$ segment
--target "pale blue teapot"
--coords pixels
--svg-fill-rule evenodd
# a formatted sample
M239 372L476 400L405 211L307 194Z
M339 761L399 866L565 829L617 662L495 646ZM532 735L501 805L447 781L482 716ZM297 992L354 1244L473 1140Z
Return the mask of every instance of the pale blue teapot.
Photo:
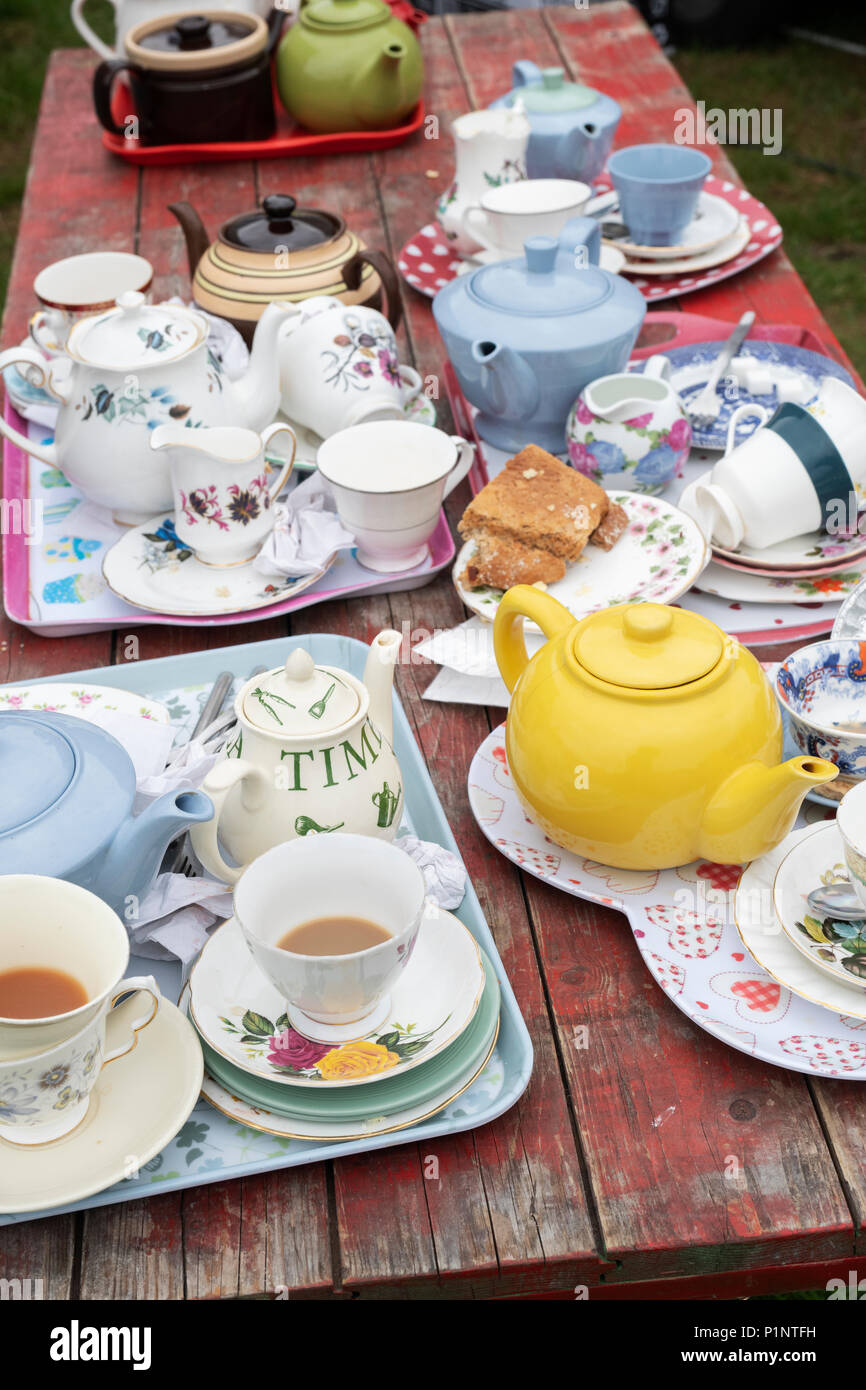
M540 68L533 61L521 60L513 65L513 90L491 103L491 107L513 106L520 100L530 121L531 133L526 158L528 178L567 178L592 183L601 171L610 152L621 113L618 103L611 98L581 83L566 82L563 68Z
M575 398L591 380L624 370L645 315L645 299L631 283L598 267L600 236L598 224L590 218L575 218L566 223L558 239L538 236L526 240L523 257L486 265L445 285L433 299L434 317L465 396L481 411L475 422L478 433L496 447L513 453L531 442L557 454L566 451L565 423Z
M93 891L127 920L134 920L135 908L150 888L168 843L194 823L211 819L214 810L210 799L198 791L166 792L136 817L131 816L136 782L132 760L117 739L99 727L71 716L45 711L3 711L0 720L0 874L29 873L64 879Z

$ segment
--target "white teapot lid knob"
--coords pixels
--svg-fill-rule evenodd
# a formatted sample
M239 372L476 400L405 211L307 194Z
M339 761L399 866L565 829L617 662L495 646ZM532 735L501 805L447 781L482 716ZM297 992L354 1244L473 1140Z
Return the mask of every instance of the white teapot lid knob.
M117 306L127 313L133 312L139 309L144 305L146 298L144 294L138 291L125 291L117 297L116 302Z
M285 672L288 679L292 681L301 681L311 679L316 669L316 664L310 653L304 649L298 648L290 654L285 663Z

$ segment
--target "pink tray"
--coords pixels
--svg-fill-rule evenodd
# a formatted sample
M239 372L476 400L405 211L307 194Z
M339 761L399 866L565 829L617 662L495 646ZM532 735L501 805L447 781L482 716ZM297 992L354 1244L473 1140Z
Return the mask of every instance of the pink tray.
M42 620L31 617L29 548L23 535L6 534L3 545L3 595L5 611L11 620L40 635L51 637L110 630L119 627L161 625L207 627L259 622L328 600L367 594L399 592L422 587L455 558L455 544L443 510L430 543L430 555L423 565L402 574L383 576L370 573L369 583L330 586L328 573L308 590L273 605L246 613L201 617L188 617L156 614L134 608L118 599L123 611L109 621ZM28 464L25 454L9 440L4 439L3 460L3 494L6 499L24 501L27 495ZM14 428L26 434L27 422L20 417L7 399L5 405L5 417Z

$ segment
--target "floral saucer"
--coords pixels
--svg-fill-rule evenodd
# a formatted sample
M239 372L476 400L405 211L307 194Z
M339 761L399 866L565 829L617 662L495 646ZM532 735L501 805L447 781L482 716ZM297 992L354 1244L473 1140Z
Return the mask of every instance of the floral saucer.
M843 599L855 589L866 573L866 565L862 560L855 565L837 570L828 575L812 575L807 572L796 578L781 578L768 571L766 576L725 568L713 562L706 566L697 584L701 592L737 602L774 603L795 603L809 601L835 601Z
M170 711L159 701L123 689L82 683L71 684L47 682L18 687L4 687L0 694L0 709L16 709L53 712L74 715L87 721L93 721L100 711L108 711L126 716L146 719L165 724L170 722Z
M849 879L841 836L834 821L819 827L802 842L792 847L779 865L773 884L773 905L776 916L786 937L813 966L839 982L847 989L856 988L866 992L866 908L861 920L845 921L820 914L809 908L807 898L813 889L835 883L847 883ZM866 1001L862 1006L866 1017Z
M252 562L223 568L204 564L178 540L172 517L160 516L144 524L129 529L108 551L103 562L104 578L114 594L132 605L153 612L183 616L210 616L254 611L291 598L313 585L330 566L302 578L269 579L254 568Z
M708 559L706 543L697 523L666 500L634 493L609 491L610 500L621 505L627 512L630 524L611 551L604 551L589 542L579 559L569 566L563 579L547 586L549 593L560 601L577 620L612 605L638 601L671 602L695 584ZM472 613L492 622L504 591L486 586L472 589L463 584L462 575L475 547L470 539L459 551L452 574L459 597Z
M0 1213L24 1213L76 1203L133 1175L165 1148L184 1125L199 1098L203 1076L202 1054L195 1032L180 1010L164 997L150 1025L139 1033L136 1047L104 1067L94 1089L87 1114L75 1130L54 1142L23 1148L0 1139Z
M800 571L813 573L820 569L850 564L866 556L866 535L858 530L849 535L831 536L825 532L810 532L762 549L744 546L735 551L713 545L713 554L716 559L724 559L741 567L782 576L785 572Z
M370 1116L363 1121L328 1122L319 1120L292 1118L255 1105L232 1093L229 1089L205 1071L201 1094L207 1101L223 1114L248 1128L286 1138L329 1141L361 1139L397 1131L419 1123L442 1110L477 1082L486 1081L485 1072L495 1054L498 1023L487 1052L480 1061L467 1068L461 1077L431 1098L387 1115ZM494 1075L490 1083L499 1085Z
M472 1022L484 992L485 977L479 948L470 932L453 914L433 907L422 923L412 959L391 990L391 1014L373 1033L339 1045L311 1042L289 1027L284 1000L256 966L234 917L211 935L190 975L190 1015L200 1035L216 1054L249 1076L295 1088L334 1089L381 1081L384 1073L393 1079L427 1062L455 1042Z
M485 957L484 966L486 982L481 1003L471 1023L451 1045L423 1065L397 1076L383 1074L369 1086L329 1088L287 1088L274 1081L251 1075L228 1062L216 1053L201 1038L207 1072L236 1095L250 1103L289 1119L329 1123L363 1123L371 1116L390 1115L411 1105L422 1104L459 1083L461 1077L488 1055L499 1024L500 990L491 963Z

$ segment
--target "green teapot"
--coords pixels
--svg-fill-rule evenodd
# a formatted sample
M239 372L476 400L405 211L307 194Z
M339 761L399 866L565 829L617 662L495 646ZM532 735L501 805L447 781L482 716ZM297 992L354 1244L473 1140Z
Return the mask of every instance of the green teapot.
M277 85L283 103L290 115L306 128L319 133L383 129L398 125L418 104L423 84L423 63L419 43L409 27L393 15L385 0L313 0L301 9L298 19L282 40L276 60Z

